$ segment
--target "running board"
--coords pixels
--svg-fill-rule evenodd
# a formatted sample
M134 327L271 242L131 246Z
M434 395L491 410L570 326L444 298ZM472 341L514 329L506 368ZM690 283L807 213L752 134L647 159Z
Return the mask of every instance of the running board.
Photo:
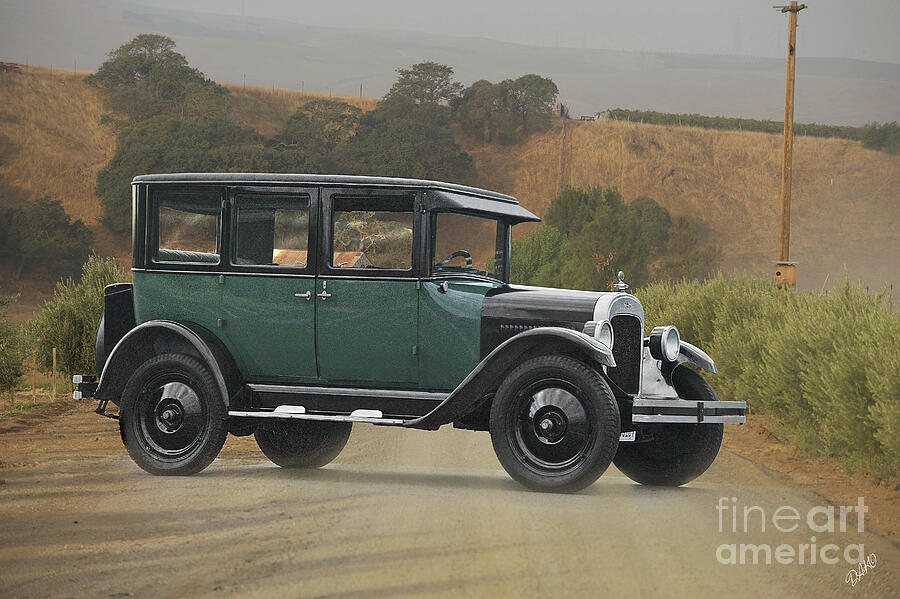
M743 424L745 421L746 401L699 401L675 399L638 399L633 400L632 411L632 423L729 423Z
M229 411L228 416L233 417L292 419L343 422L358 422L389 426L402 426L409 419L395 418L385 418L379 410L361 409L355 410L349 414L332 414L308 413L303 406L284 405L278 407L271 411Z

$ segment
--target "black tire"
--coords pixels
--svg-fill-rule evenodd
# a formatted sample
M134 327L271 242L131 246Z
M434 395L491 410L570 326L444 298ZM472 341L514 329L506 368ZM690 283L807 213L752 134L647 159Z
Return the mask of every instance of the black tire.
M634 481L644 485L665 486L681 486L703 474L715 460L721 445L724 426L720 423L704 424L657 424L647 428L653 435L653 441L621 444L614 460L615 466L624 474ZM679 365L672 371L672 382L678 396L683 399L718 401L716 394L702 376L685 366Z
M526 361L509 374L495 395L490 414L490 432L495 453L509 476L532 490L555 492L576 492L595 482L609 466L616 452L620 431L618 405L608 384L594 369L575 359L563 356L539 356Z
M352 428L352 423L306 420L267 420L256 428L254 435L258 445L267 458L279 466L285 468L311 469L326 465L337 457L348 441Z
M124 443L131 457L139 467L154 475L190 475L201 471L213 461L221 449L227 435L226 420L227 412L220 391L208 369L195 358L180 354L161 354L146 361L137 368L123 390L120 412L120 429Z

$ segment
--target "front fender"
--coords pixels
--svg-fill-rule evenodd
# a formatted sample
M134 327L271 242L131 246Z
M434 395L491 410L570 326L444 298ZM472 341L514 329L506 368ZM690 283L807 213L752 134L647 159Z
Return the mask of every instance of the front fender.
M717 370L714 361L704 351L689 343L681 341L678 359L679 364L687 362L694 364L704 370L713 374L717 374Z
M497 387L505 374L518 363L521 356L539 346L555 352L576 352L584 354L597 365L615 366L615 361L611 350L592 337L577 331L560 327L539 327L522 332L502 343L485 357L443 402L425 416L404 423L405 427L424 429L436 429L443 425L459 420L473 410L485 395Z
M213 335L197 325L164 320L156 320L143 323L132 329L115 345L104 365L96 393L96 399L110 401L118 405L121 394L132 372L144 361L157 354L171 352L185 353L197 357L208 367L216 382L227 408L230 399L229 386L220 363L224 358L217 359L216 354L222 351L213 351L203 337ZM229 372L230 368L226 367L225 372L232 379L235 372Z

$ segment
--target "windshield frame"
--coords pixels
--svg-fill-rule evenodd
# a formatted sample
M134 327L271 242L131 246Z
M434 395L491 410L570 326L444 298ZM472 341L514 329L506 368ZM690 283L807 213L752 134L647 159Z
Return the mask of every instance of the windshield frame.
M424 251L427 268L427 279L455 277L470 278L508 284L510 271L511 223L495 214L487 214L475 211L442 209L428 211L426 245ZM440 214L452 214L477 218L489 221L494 221L496 225L494 258L495 264L495 272L489 272L474 268L458 267L448 267L435 269L435 262L443 257L435 256L438 228L438 222ZM499 261L499 269L496 267Z

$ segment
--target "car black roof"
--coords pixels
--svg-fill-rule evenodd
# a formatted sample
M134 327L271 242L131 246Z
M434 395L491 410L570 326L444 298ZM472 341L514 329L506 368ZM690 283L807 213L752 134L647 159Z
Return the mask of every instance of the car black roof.
M353 187L381 187L422 189L426 191L426 207L430 209L463 209L502 217L513 222L537 222L541 219L521 206L514 197L483 189L438 181L403 178L345 175L291 174L270 173L175 173L142 175L134 177L133 183L166 183L181 184L185 183L244 184L296 184L331 185Z

